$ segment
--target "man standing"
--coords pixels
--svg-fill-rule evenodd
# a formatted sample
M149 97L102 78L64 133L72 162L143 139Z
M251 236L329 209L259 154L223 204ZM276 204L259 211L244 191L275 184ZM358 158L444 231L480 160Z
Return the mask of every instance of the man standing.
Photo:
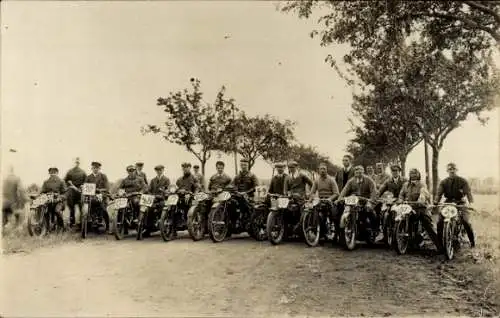
M75 205L78 205L81 212L82 206L81 197L81 193L78 191L85 181L87 176L84 170L80 168L80 159L77 157L75 160L75 166L68 171L64 179L68 188L67 203L69 208L70 214L69 226L72 227L75 225Z
M447 166L448 177L440 182L436 196L434 200L435 204L439 203L440 200L444 195L446 203L455 203L458 205L465 205L466 203L464 199L466 197L469 204L473 204L473 199L470 187L467 180L457 175L457 168L455 163L449 163ZM462 223L469 239L472 248L475 246L475 241L474 232L470 220L468 208L459 207ZM443 230L443 220L441 215L437 225L438 235L440 237Z
M377 189L381 187L390 177L385 171L385 169L383 163L376 163L376 165L375 174L373 179L375 183Z
M96 185L96 190L104 191L109 192L109 185L108 179L106 175L100 172L101 167L101 163L97 162L92 162L91 165L92 173L85 178L85 183L92 183ZM109 197L103 194L103 200L100 202L102 214L109 234L112 234L109 224L109 215L107 209Z
M336 179L336 181L340 191L344 188L347 183L354 175L354 170L352 166L352 159L353 159L351 155L345 155L342 160L343 168L337 172Z
M137 162L136 165L136 172L139 177L143 178L144 181L146 185L148 184L147 179L145 172L143 172L143 169L144 163L140 162Z
M193 166L194 170L193 176L194 174L194 176L197 180L200 186L201 191L204 191L205 189L205 182L203 174L201 174L199 170L200 168L200 166L196 164L196 165Z
M8 219L13 213L15 216L15 225L18 226L20 222L20 215L15 210L23 209L26 201L26 197L21 183L20 178L15 175L13 167L9 167L9 172L3 182L3 206L2 210L3 228L8 223Z
M275 166L277 173L271 180L270 185L268 191L269 194L278 194L282 195L286 194L286 183L287 175L288 174L284 173L284 169L285 165L282 163L276 163Z
M231 182L231 178L224 172L225 163L221 161L217 161L216 163L216 167L217 173L212 176L209 181L208 190L211 191L215 191L218 189L223 189L228 186Z

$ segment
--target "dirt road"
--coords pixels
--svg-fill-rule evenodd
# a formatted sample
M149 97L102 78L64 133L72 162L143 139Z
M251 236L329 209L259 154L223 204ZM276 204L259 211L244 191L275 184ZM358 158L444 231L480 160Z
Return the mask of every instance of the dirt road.
M133 236L118 242L112 238L92 237L83 242L74 242L50 248L42 248L29 254L16 254L3 257L1 265L3 296L0 301L2 316L60 316L189 316L247 316L258 317L298 315L375 315L379 316L423 314L442 315L472 314L482 310L463 297L467 287L448 277L446 266L437 258L420 254L399 257L390 251L362 247L352 253L330 246L307 248L304 243L288 243L275 247L266 242L257 242L247 237L237 237L217 245L208 240L193 242L183 233L180 239L165 244L158 235L138 242Z

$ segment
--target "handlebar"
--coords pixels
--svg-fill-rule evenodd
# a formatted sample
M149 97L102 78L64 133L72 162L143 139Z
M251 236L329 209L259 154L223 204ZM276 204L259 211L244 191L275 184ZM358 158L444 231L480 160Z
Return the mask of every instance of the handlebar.
M469 206L465 205L459 205L455 203L442 203L435 205L436 204L430 205L429 204L429 208L438 207L449 206L453 206L459 208L464 208L469 210L476 211L475 209Z

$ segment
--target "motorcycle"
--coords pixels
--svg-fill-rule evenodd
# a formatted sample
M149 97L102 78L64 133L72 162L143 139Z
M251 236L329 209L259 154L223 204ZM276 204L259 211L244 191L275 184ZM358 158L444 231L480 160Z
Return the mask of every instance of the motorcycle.
M356 247L356 243L358 239L366 241L369 245L373 245L380 229L371 229L370 222L367 215L360 215L364 208L363 202L369 202L372 200L359 196L353 195L348 197L344 198L344 210L342 214L340 222L339 237L342 245L348 250L352 250Z
M187 218L187 226L188 232L193 241L198 241L204 238L205 235L208 231L207 223L208 215L212 206L213 198L215 192L211 191L212 192L199 192L194 195L193 201L191 206L188 211Z
M88 231L89 224L93 230L97 232L100 227L104 226L104 234L108 230L103 214L107 212L102 210L102 203L107 192L103 189L96 189L96 185L92 183L84 183L81 188L81 190L75 187L75 190L81 193L82 197L81 224L81 237L86 238Z
M395 215L395 207L394 202L397 200L392 192L385 192L381 200L377 201L382 204L381 209L382 220L382 224L383 240L386 247L391 248L393 244L394 223L395 223L394 217Z
M274 245L280 244L284 238L301 235L299 228L301 224L301 214L300 195L296 194L290 195L289 196L283 195L270 194L271 200L271 204L270 211L267 218L266 230L269 241Z
M142 240L145 236L149 236L153 232L159 231L160 229L158 224L162 211L161 207L164 200L164 195L141 194L139 201L140 208L137 223L137 227L136 240Z
M254 221L252 217L254 214L254 210L249 201L247 192L239 192L233 187L227 187L213 198L213 202L208 219L208 232L211 239L214 243L222 242L233 234L239 234L244 232L251 233ZM241 212L245 208L249 209L247 214ZM246 207L240 205L245 203Z
M64 229L64 222L62 212L64 209L65 200L63 195L56 193L46 193L34 197L30 207L30 211L27 222L28 231L31 236L36 236L41 237L46 235L51 232L61 233Z
M458 208L465 208L472 211L476 210L465 205L458 205L454 203L444 203L433 206L440 208L440 214L442 218L442 224L443 228L440 234L439 240L440 239L444 248L445 255L448 260L453 260L455 253L460 247L461 243L467 241L467 235L465 230L461 221L461 212ZM440 222L438 224L439 227Z
M109 205L116 211L113 221L114 235L116 240L120 240L124 238L124 236L128 234L129 229L133 229L137 230L137 224L138 226L136 211L135 213L135 208L139 203L141 193L137 192L125 193L124 189L120 189L117 195L114 199Z
M193 193L183 189L179 189L174 185L170 185L168 192L168 196L160 218L160 234L164 241L171 241L176 235L177 231L183 231L187 229L187 213L191 204Z
M335 236L336 230L334 221L331 218L330 213L332 209L332 204L330 200L326 199L321 199L316 197L310 201L305 203L302 218L302 229L305 242L308 246L313 247L318 245L321 237L325 237L328 240L332 240Z
M399 255L406 254L409 246L419 246L419 238L422 238L421 231L422 233L420 222L416 219L417 213L412 205L423 204L419 201L413 202L406 201L401 204L394 206L394 210L396 214L394 221L393 234L393 247Z

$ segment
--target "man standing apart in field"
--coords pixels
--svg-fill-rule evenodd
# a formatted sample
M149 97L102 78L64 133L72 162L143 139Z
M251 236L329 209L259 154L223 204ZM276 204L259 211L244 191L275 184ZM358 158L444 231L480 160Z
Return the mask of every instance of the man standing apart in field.
M145 184L147 185L148 184L146 175L143 171L143 169L144 163L140 162L137 162L136 165L136 171L137 175L143 179Z
M14 214L16 222L15 223L16 227L20 222L20 213L15 211L18 210L23 209L24 205L27 200L21 183L20 178L15 175L13 167L9 167L9 172L3 182L3 206L2 210L3 228L7 224L11 215Z
M75 225L75 205L78 205L81 212L82 206L81 197L81 193L76 190L75 187L78 189L83 185L87 176L84 170L80 169L80 159L77 157L75 160L75 166L68 171L64 179L68 188L67 203L69 208L70 214L70 222L69 226L72 227Z
M352 166L352 162L353 158L349 155L345 155L342 160L343 168L338 171L336 175L336 181L340 191L344 188L347 183L354 175L354 170Z

